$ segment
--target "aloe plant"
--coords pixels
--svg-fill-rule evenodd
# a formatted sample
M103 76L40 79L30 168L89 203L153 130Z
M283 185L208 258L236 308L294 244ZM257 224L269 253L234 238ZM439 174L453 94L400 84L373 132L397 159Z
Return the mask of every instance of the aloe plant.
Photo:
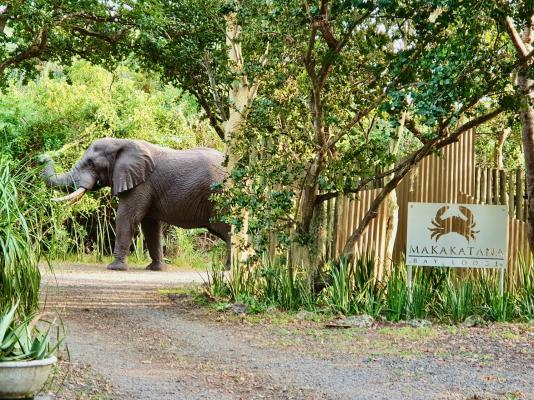
M18 361L39 360L48 358L53 355L62 342L59 339L53 346L51 343L51 334L52 322L42 320L41 316L34 314L27 317L21 317L17 318L17 310L19 303L17 302L6 314L0 315L0 362L13 361Z

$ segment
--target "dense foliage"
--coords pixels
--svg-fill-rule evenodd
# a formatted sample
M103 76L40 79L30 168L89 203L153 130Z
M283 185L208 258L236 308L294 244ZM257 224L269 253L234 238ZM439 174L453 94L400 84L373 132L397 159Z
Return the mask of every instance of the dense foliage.
M71 1L51 0L23 1L9 0L0 5L0 86L8 84L13 73L21 73L24 80L37 75L35 67L42 60L56 61L69 64L75 56L81 56L96 63L103 63L114 66L120 58L121 50L127 43L132 32L129 19L132 9L127 2L112 2L97 0Z
M219 141L201 120L194 100L184 92L171 86L163 86L153 79L125 67L120 67L111 72L84 61L77 61L71 67L61 68L52 64L44 64L39 78L25 85L14 80L0 98L0 119L2 152L16 159L48 151L61 156L60 164L68 168L94 139L106 136L143 139L174 148L186 148L202 145L215 147L220 146Z

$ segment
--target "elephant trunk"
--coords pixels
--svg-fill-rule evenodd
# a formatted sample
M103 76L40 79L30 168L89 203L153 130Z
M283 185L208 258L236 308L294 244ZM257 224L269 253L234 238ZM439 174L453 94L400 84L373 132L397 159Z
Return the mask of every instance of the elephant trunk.
M46 184L50 187L58 188L67 191L74 188L75 186L73 175L71 172L64 173L59 175L55 173L54 162L48 157L42 159L46 163L42 173L42 175L45 180Z
M45 166L43 170L42 175L46 183L50 187L57 188L67 192L76 189L74 192L62 197L51 199L58 202L65 201L71 203L76 201L82 197L86 190L87 189L78 186L74 178L75 172L74 173L75 168L71 171L59 175L55 173L54 164L51 158L46 157L41 160L45 162Z

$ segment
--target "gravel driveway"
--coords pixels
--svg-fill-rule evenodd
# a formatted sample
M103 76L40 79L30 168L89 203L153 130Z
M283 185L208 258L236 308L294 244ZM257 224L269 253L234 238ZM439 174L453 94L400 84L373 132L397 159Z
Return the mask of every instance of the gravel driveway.
M260 316L236 316L199 307L187 296L175 296L172 301L157 290L202 282L205 277L194 271L151 272L139 270L124 272L108 271L102 266L57 267L55 277L47 276L47 307L60 309L68 332L67 339L71 359L69 363L77 374L66 379L66 390L55 396L68 399L387 399L534 399L534 328L527 324L503 324L482 328L437 327L429 328L413 328L401 325L381 324L365 329L332 330L317 322L296 320L277 313Z

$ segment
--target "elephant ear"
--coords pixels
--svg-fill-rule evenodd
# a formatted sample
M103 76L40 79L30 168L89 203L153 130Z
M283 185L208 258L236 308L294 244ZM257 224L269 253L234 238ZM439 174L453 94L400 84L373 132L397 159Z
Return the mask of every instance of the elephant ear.
M119 150L116 158L112 178L112 191L114 196L125 191L130 190L136 186L144 182L153 171L155 166L150 150L147 145L141 142L130 141Z

